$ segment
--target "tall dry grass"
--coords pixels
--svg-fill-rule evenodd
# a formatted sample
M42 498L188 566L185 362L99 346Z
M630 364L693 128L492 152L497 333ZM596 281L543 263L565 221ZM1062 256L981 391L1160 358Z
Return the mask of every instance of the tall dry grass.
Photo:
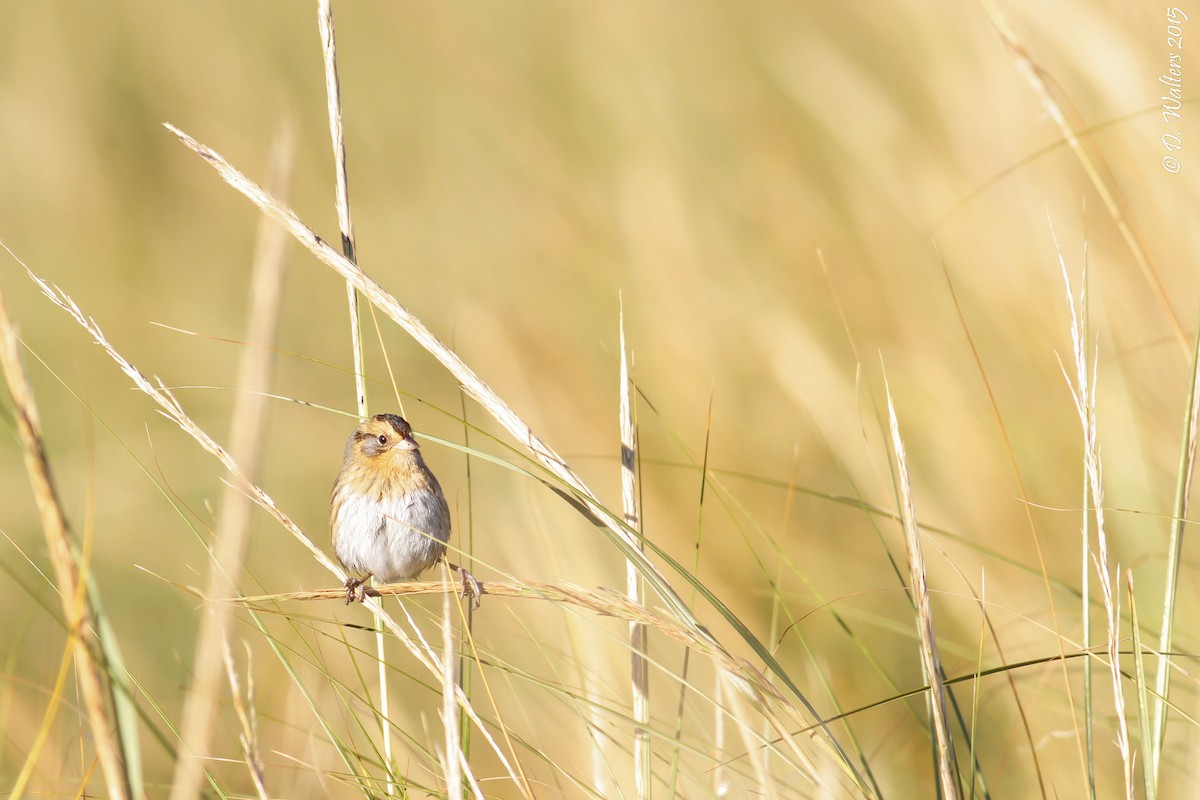
M172 8L132 2L98 12L48 3L16 10L6 27L5 115L0 117L0 235L17 254L0 275L13 314L30 378L44 421L36 438L11 414L14 447L0 450L9 495L4 519L0 787L21 793L208 796L715 796L824 797L1187 796L1196 741L1187 519L1196 436L1193 243L1187 235L1195 172L1163 173L1155 78L1167 57L1159 11L984 4L956 9L692 5L560 7L537 2L427 8L338 4L336 50L330 4L300 8ZM455 560L471 563L485 593L478 612L458 601L450 576L380 588L364 609L339 605L341 572L327 557L327 495L347 429L371 409L404 408L455 505ZM280 307L276 349L247 328L268 306L248 291L256 224L300 242ZM254 178L279 115L298 118L294 190L286 204ZM65 537L43 540L22 459L53 465ZM1061 287L1079 276L1087 242L1087 302ZM164 119L225 183L157 126ZM255 401L270 423L245 423Z

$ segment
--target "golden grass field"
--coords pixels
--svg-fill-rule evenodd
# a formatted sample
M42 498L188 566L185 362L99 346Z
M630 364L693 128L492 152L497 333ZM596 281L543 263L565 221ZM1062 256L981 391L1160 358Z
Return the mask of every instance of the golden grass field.
M640 529L670 592L650 584L641 608L624 603L627 552L560 494L580 498L385 312L362 310L369 407L409 418L451 502L458 554L483 582L543 593L540 599L485 595L466 636L458 605L449 612L470 679L463 689L495 745L476 726L448 760L443 677L387 635L391 759L384 756L372 613L334 601L274 597L341 584L275 517L254 508L236 591L272 599L236 604L229 639L241 687L237 699L220 671L211 742L196 759L181 734L221 508L249 491L135 386L85 329L45 297L21 264L71 297L125 359L169 388L197 427L227 446L248 335L256 239L273 224L161 123L171 123L265 186L283 129L295 143L286 204L340 253L325 77L315 2L124 3L8 3L0 31L0 241L0 292L18 330L58 495L102 603L95 613L125 664L110 670L138 710L132 794L185 797L179 765L201 764L208 797L834 797L1191 797L1198 775L1196 561L1187 526L1189 391L1197 346L1199 149L1190 54L1200 9L1147 4L657 2L338 3L334 10L351 205L360 267L450 349L620 517L621 307L638 439ZM0 794L117 797L81 692L65 618L82 600L59 596L12 402L3 394L0 457ZM261 443L257 485L328 555L328 495L357 412L344 279L287 236L286 266ZM649 621L649 786L638 789L627 621ZM1064 269L1087 310L1083 360L1093 381L1097 462L1089 459L1072 389L1077 374ZM383 599L399 627L443 653L443 606L439 594ZM931 624L950 696L955 762L945 760L926 672L921 626ZM1164 608L1172 608L1169 714L1156 724ZM238 711L253 709L263 792L252 782ZM913 569L900 516L911 500L925 567ZM912 490L904 489L887 415L889 388ZM1103 488L1102 516L1084 509L1088 463ZM1179 71L1180 117L1162 113L1172 65ZM925 614L909 598L915 573L929 583ZM1121 650L1116 692L1108 647ZM957 775L944 789L938 759Z

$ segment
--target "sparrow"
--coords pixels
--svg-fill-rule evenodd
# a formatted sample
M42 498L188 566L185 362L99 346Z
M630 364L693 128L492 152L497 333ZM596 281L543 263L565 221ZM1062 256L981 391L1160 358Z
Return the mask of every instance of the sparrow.
M372 577L383 583L414 579L444 557L451 530L450 513L441 486L425 462L408 421L395 414L378 414L360 423L346 442L342 466L332 490L330 520L334 551L340 563L352 574L345 583L347 604L365 598L366 589L358 590ZM449 564L463 577L463 595L472 594L478 607L480 591L477 581L464 568Z

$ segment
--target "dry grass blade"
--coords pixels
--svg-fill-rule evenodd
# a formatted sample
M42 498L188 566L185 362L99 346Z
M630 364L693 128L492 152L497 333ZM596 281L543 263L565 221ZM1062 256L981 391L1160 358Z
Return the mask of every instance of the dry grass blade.
M987 394L989 405L1004 444L1004 450L1018 488L1037 561L1037 571L1043 584L1062 671L1062 683L1072 720L1072 731L1079 729L1073 694L1072 681L1066 665L1065 637L1062 632L1053 589L1056 585L1061 589L1064 585L1051 575L1033 509L1032 499L995 391L974 336L969 326L947 263L939 254L939 261L960 326ZM1088 687L1091 674L1085 671L1085 736L1076 735L1075 739L1082 781L1087 785L1091 774L1092 733ZM1045 795L1045 790L1039 758L1033 755L1039 786ZM1035 750L1031 736L1027 731L1031 752ZM1002 562L1005 558L994 552L991 556ZM1084 636L1089 635L1085 621Z
M629 632L631 656L631 684L633 700L634 746L635 789L640 800L646 800L650 797L651 767L651 745L648 727L650 720L648 661L646 657L647 630L644 624L631 623ZM631 394L632 390L628 366L628 354L625 337L623 306L620 317L620 387L621 478L623 510L626 524L632 531L641 528L637 497L637 443ZM627 595L632 603L639 605L644 603L644 588L641 575L633 563L627 561Z
M267 396L271 381L271 362L282 293L287 239L277 226L261 225L252 271L251 299L246 348L242 354L231 426L231 455L243 468L247 481L255 484L260 463ZM181 727L182 747L176 766L171 798L177 800L195 797L199 790L209 746L214 713L219 706L217 701L223 652L231 623L230 605L215 602L205 609L197 636L193 683L187 698ZM248 496L227 482L222 493L214 547L211 553L207 597L222 600L236 595L244 557L252 507ZM294 136L289 126L283 126L271 151L272 182L286 195L294 156Z
M1134 663L1134 680L1138 704L1143 764L1143 776L1146 800L1156 800L1157 795L1156 776L1151 768L1154 758L1152 751L1155 746L1154 738L1151 733L1151 720L1149 710L1149 691L1144 663L1144 653L1142 645L1132 570L1126 570L1127 585L1133 646L1132 651Z
M680 643L696 649L700 653L715 657L740 689L757 702L782 702L782 696L748 661L729 654L724 648L713 645L710 637L671 616L631 602L621 592L605 589L590 589L566 583L547 583L523 579L518 581L492 580L478 580L482 595L497 598L532 599L581 607L602 615L649 627ZM382 597L456 593L460 590L455 582L447 584L440 581L411 581L376 585L367 590L367 602L371 603ZM270 604L345 599L345 588L322 589L230 598L228 602L264 607ZM820 722L806 725L806 729L820 728ZM190 593L200 596L198 591L189 588Z
M340 96L340 85L337 68L335 31L330 0L320 0L318 7L318 20L322 46L329 120L336 175L336 204L344 256L352 263L357 263L354 228L348 198L348 177ZM348 282L346 288L350 322L357 406L360 417L367 417L367 408L361 327L357 292L352 283Z
M728 699L728 715L736 721L757 780L756 795L769 800L773 800L778 797L769 769L769 749L757 747L752 732L753 728L749 718L749 713L742 694L736 690L724 693L723 697ZM718 666L716 680L720 682L731 679L728 672Z
M1098 552L1093 556L1106 612L1108 657L1116 719L1116 742L1123 761L1126 795L1132 800L1134 793L1134 764L1131 750L1122 677L1119 658L1120 626L1119 601L1114 589L1110 564L1104 508L1103 474L1095 410L1096 385L1094 353L1090 370L1087 349L1076 306L1086 307L1086 274L1084 280L1084 288L1077 302L1062 253L1059 248L1059 259L1069 304L1075 373L1074 380L1067 376L1083 433L1085 470L1092 493Z
M23 797L27 787L37 767L38 760L45 746L65 694L65 688L71 672L71 665L74 659L74 643L69 641L65 645L58 672L39 729L25 755L25 761L15 780L9 789L9 797L13 800L19 800Z
M937 759L942 798L958 798L961 794L958 779L954 745L947 707L945 686L942 680L942 673L928 590L926 571L907 466L905 449L900 433L890 389L886 386L890 434L895 454L899 485L906 554L910 569L911 589L918 619L918 633L923 671L930 686L929 698L933 726L937 744Z
M321 39L325 74L328 111L336 172L337 209L345 256L352 261L356 261L353 225L348 197L348 177L341 110L340 85L337 68L335 31L330 0L320 0L318 7L318 20Z
M349 203L347 163L341 110L340 89L337 67L335 30L330 0L320 0L318 4L318 20L322 47L331 138L335 165L336 206L344 256L352 263L357 263L354 227ZM363 348L359 315L358 292L349 280L346 286L356 393L356 405L360 417L367 417L367 407Z
M247 666L247 689L245 701L243 699L231 650L227 639L221 639L222 652L234 708L241 726L239 738L251 777L260 800L267 800L268 794L266 787L265 773L258 750L254 702L254 687L251 668ZM251 652L247 646L248 657Z
M73 644L80 689L94 743L110 797L121 799L131 797L131 782L126 770L126 760L117 745L110 709L112 688L109 676L97 659L100 648L85 582L81 578L81 567L76 561L66 519L62 510L43 443L39 415L21 357L18 338L3 297L0 292L0 360L12 398L16 423L25 461L53 567L56 584Z
M331 0L319 0L317 12L322 49L331 140L335 165L336 206L344 256L352 263L357 263L354 228L349 200L347 163L336 52L336 39ZM392 779L393 765L390 702L386 664L386 650L383 623L376 620L376 640L379 694L379 721L387 773L386 792L389 797L395 795L396 785ZM355 387L356 408L360 420L369 417L358 292L352 283L346 282L346 291Z
M723 709L725 705L724 696L724 681L718 679L715 683L714 724L714 751L719 752L725 752L726 742L725 715ZM725 763L719 763L712 771L712 783L714 794L718 797L723 797L728 794L728 785L724 776ZM721 670L718 665L718 676Z
M463 773L458 721L456 713L455 688L458 684L456 673L456 651L452 615L453 582L448 564L442 561L442 584L446 590L443 595L441 625L442 634L441 677L443 699L442 716L445 750L444 761L447 800L461 800L463 793L462 781Z
M1175 622L1175 612L1184 532L1196 462L1197 444L1200 439L1200 329L1193 344L1192 362L1189 383L1189 395L1184 420L1184 432L1176 475L1176 493L1172 508L1173 519L1167 552L1168 556L1159 644L1159 655L1154 687L1151 760L1145 767L1157 787L1163 741L1165 737L1172 665L1168 654L1172 651Z

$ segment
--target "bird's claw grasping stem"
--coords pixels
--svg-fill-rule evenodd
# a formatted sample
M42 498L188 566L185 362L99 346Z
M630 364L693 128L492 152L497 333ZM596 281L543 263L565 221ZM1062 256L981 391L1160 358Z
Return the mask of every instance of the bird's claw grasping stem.
M462 581L462 588L461 597L465 599L469 597L473 600L473 609L479 609L481 602L481 598L483 591L481 584L465 567L446 561L449 568L459 573Z
M353 603L356 598L356 590L363 587L357 598L361 602L365 601L366 591L364 585L369 577L358 578L350 577L345 581L344 586L347 590L346 599L346 605Z

